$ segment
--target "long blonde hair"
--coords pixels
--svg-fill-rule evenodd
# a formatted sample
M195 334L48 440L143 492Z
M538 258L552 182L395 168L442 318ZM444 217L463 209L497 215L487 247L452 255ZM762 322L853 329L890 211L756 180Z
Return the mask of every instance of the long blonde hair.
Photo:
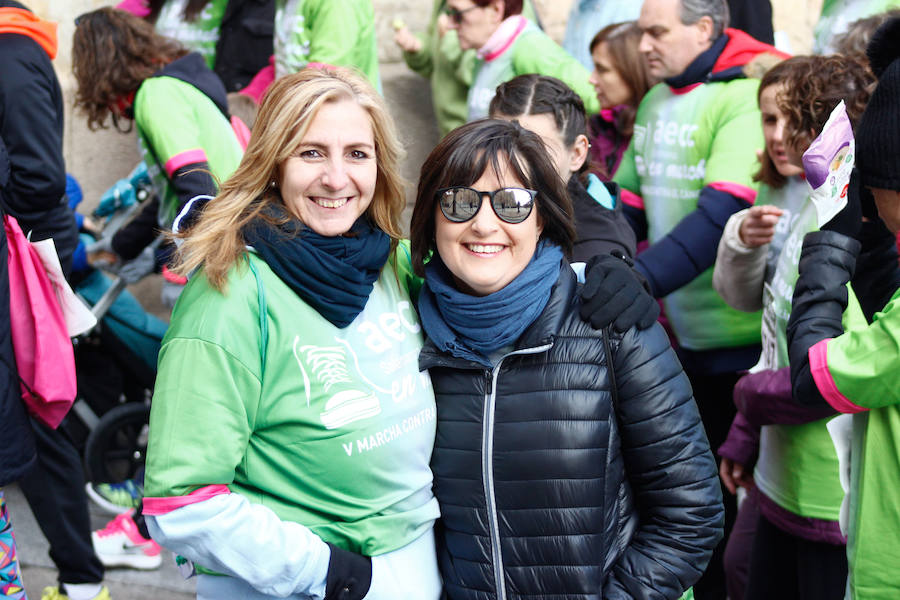
M234 174L222 184L218 196L207 205L197 223L186 234L176 257L175 272L186 275L202 265L210 285L223 292L228 272L246 250L242 230L255 219L261 219L276 227L280 223L270 215L288 212L265 210L274 206L285 207L280 195L273 183L279 181L280 167L296 151L313 119L324 104L347 99L354 101L369 114L373 127L377 168L377 176L373 200L366 212L373 224L391 237L393 247L402 235L401 214L405 205L404 182L400 172L400 163L403 153L393 122L382 99L362 76L349 69L330 67L326 69L306 69L276 80L264 97L246 152ZM293 217L285 216L282 223Z

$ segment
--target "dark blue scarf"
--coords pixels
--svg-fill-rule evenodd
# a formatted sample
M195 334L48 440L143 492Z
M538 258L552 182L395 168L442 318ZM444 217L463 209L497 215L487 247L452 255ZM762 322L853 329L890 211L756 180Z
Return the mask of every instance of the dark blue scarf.
M295 219L277 228L261 220L248 227L244 233L245 240L277 275L286 284L302 299L330 322L341 329L348 326L364 308L389 254L390 248L390 237L370 224L364 216L359 218L344 236L322 237Z
M540 242L530 262L522 272L504 288L486 296L472 296L457 290L450 272L436 254L426 268L425 282L420 294L418 305L421 322L428 336L441 351L491 367L488 355L516 341L539 316L548 302L553 286L558 280L563 253L557 245Z

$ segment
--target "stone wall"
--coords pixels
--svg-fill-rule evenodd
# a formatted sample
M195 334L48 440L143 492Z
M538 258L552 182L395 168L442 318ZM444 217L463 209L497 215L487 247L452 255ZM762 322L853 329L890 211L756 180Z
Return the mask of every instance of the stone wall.
M54 62L67 100L65 151L68 170L76 175L83 185L88 206L117 179L125 176L139 160L133 133L121 133L110 129L92 132L87 130L85 118L72 112L74 83L71 73L71 44L75 17L83 12L108 4L108 0L24 0L38 15L59 23L60 52ZM424 29L432 10L433 0L374 0L384 92L392 112L400 125L402 136L408 143L408 159L404 171L413 181L421 161L437 140L437 133L431 117L430 98L425 81L407 70L393 41L392 21L399 17L414 31ZM562 40L567 16L574 0L533 0L546 30L557 42ZM776 23L785 27L785 7L795 9L817 4L822 0L774 0ZM809 39L810 24L795 25L794 43L802 49L808 48L804 41ZM803 14L811 11L799 10Z
M116 180L126 175L139 159L133 133L125 134L110 129L92 132L87 129L85 119L71 111L75 88L71 72L71 46L75 17L79 14L110 3L102 0L24 0L37 15L59 23L60 50L54 63L67 101L65 152L68 170L77 176L84 187L86 203L91 204ZM414 32L425 28L432 9L432 0L374 0L379 49L385 93L395 117L401 116L404 138L412 142L409 150L410 162L404 172L413 177L419 168L414 158L421 160L437 139L436 130L430 122L430 98L425 82L404 68L399 51L393 42L392 21L400 17ZM545 27L557 40L562 38L567 13L572 0L536 0Z

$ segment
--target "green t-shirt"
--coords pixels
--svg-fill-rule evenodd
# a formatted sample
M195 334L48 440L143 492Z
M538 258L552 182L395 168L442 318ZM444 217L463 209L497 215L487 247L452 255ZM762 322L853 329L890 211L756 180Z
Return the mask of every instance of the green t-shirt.
M599 102L593 89L589 82L590 73L573 57L529 20L525 27L512 43L502 54L490 61L478 59L475 64L475 73L468 97L468 120L472 121L487 116L490 102L495 95L497 86L519 75L533 73L552 76L558 78L575 91L584 102L587 115L599 112Z
M234 171L240 162L243 151L229 122L211 99L193 85L176 78L165 76L146 79L138 89L134 105L139 147L155 189L160 198L160 226L169 228L179 206L179 199L168 177L166 166L174 158L186 156L195 151L203 151L196 158L205 157L214 179L223 183Z
M189 49L202 55L211 70L215 65L216 49L221 23L229 0L210 0L199 13L194 21L189 22L184 19L184 9L187 4L187 0L168 0L160 10L155 26L157 32L161 35L175 39Z
M735 81L702 84L679 94L663 83L655 85L643 99L637 111L633 136L613 179L624 188L642 197L648 226L648 241L653 244L669 233L682 219L697 208L700 191L707 185L716 184L737 187L755 194L758 187L751 177L758 166L755 151L764 147L757 100L758 80L740 79ZM689 283L664 298L665 311L679 343L688 350L703 350L751 345L759 342L760 328L759 313L748 314L728 307L712 287L711 266Z
M403 547L429 529L439 514L429 463L436 429L436 410L429 374L418 370L418 355L424 338L408 289L411 271L405 249L399 249L397 268L385 266L364 309L350 325L340 330L304 302L255 255L248 255L258 273L264 291L260 295L255 275L242 263L230 272L225 295L211 288L202 273L192 277L179 299L160 353L159 373L153 398L145 489L147 497L181 497L202 486L220 484L275 512L283 520L304 524L325 541L367 556L375 556ZM260 319L261 295L265 298L266 341Z
M754 473L754 480L759 490L782 508L803 517L837 521L844 492L840 485L838 457L826 425L827 419L799 425L770 425L762 427L759 456ZM809 185L801 178L791 178L784 188L777 191L762 185L757 203L774 205L785 210L770 247L763 293L762 348L760 362L754 369L778 369L789 365L786 332L791 310L794 287L799 276L798 267L803 238L808 232L817 230L815 207L809 199ZM849 305L844 318L846 328L866 322L855 297L851 292Z
M853 441L851 453L851 485L848 548L850 597L854 600L894 600L900 596L900 507L896 492L900 487L900 288L868 327L850 330L826 343L826 375L834 386L824 391L819 384L820 391L827 396L838 393L857 405L869 410L853 415Z
M273 39L276 77L299 71L312 61L335 66L356 67L377 90L381 89L373 7L371 0L276 0L275 26Z

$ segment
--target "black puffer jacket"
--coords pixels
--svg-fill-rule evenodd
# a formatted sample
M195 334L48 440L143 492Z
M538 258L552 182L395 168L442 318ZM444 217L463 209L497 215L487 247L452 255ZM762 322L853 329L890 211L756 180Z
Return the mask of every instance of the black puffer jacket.
M660 326L611 338L618 393L616 416L612 416L611 380L601 332L580 321L575 276L565 263L546 309L493 370L442 353L428 342L420 355L420 368L428 368L434 385L438 414L437 436L432 461L435 493L441 505L442 527L439 531L439 561L448 599L483 600L525 598L572 600L627 598L677 598L700 577L722 532L723 510L717 471L688 382Z
M799 264L799 277L795 287L787 333L793 395L794 400L802 404L826 404L811 371L809 357L809 349L821 340L838 337L844 333L842 317L848 303L847 283L851 282L868 319L877 308L883 307L900 286L900 274L890 238L885 252L883 225L879 222L866 223L862 232L862 242L834 231L825 230L808 233L804 238Z

